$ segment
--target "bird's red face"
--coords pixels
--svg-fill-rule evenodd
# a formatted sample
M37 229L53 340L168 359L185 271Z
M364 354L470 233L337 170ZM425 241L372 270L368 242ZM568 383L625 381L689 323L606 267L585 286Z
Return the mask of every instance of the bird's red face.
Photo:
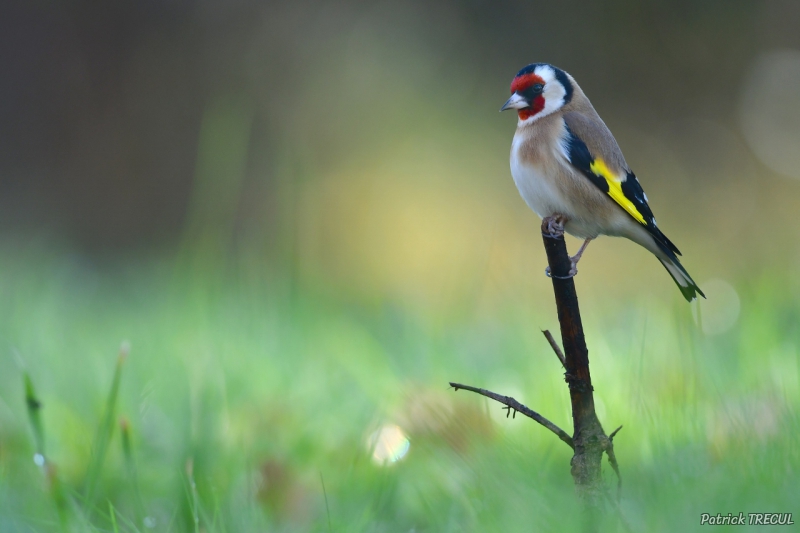
M517 104L522 107L517 107L518 115L521 120L525 120L539 113L545 106L545 98L542 92L545 84L545 80L535 73L530 72L515 77L510 87L513 100L515 94L520 98Z
M528 124L557 111L570 102L573 92L573 86L567 74L561 70L548 64L542 63L536 63L527 66L518 72L511 84L511 97L500 110L516 109L519 117L520 124Z

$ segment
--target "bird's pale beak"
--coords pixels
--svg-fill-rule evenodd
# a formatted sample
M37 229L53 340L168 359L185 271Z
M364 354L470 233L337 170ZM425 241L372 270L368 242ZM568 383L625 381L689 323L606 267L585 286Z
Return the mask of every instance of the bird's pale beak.
M530 105L525 98L514 92L505 104L501 107L500 111L504 111L510 109L521 109L527 107Z

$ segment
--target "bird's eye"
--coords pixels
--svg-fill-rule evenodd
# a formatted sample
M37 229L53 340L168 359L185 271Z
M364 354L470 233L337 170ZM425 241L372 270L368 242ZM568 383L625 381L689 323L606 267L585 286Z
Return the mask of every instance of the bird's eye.
M542 91L544 87L543 84L539 83L533 85L533 90L538 93Z

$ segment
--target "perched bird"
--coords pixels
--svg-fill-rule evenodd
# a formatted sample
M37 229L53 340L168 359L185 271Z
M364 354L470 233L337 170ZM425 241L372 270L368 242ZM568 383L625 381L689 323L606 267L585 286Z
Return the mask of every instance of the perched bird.
M572 260L571 276L577 273L576 265L590 241L601 235L625 237L644 247L659 259L676 283L688 302L702 292L678 260L679 250L659 229L640 183L628 166L615 139L573 77L557 67L542 62L525 66L514 78L511 85L511 96L500 110L516 109L519 118L511 149L510 160L511 172L520 194L530 208L543 218L558 216L567 233L586 240Z

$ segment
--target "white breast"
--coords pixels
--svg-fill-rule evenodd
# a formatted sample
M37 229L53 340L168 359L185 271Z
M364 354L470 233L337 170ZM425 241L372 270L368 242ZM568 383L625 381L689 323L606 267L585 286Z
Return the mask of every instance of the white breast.
M523 162L519 154L523 138L519 135L515 135L512 145L510 161L511 173L520 194L530 208L542 218L556 214L568 215L572 212L556 184L557 176L548 174L547 170L544 166L532 164L528 161ZM560 157L560 154L553 154L554 157Z
M572 235L581 238L595 238L600 234L629 236L631 225L637 225L627 213L614 204L610 198L572 168L567 157L562 135L542 141L540 137L535 148L529 144L523 145L528 138L525 132L515 135L512 145L510 162L511 172L520 194L530 208L542 218L560 214L567 218L566 231ZM538 150L537 156L524 158L520 157L520 150ZM547 161L546 165L536 161Z

